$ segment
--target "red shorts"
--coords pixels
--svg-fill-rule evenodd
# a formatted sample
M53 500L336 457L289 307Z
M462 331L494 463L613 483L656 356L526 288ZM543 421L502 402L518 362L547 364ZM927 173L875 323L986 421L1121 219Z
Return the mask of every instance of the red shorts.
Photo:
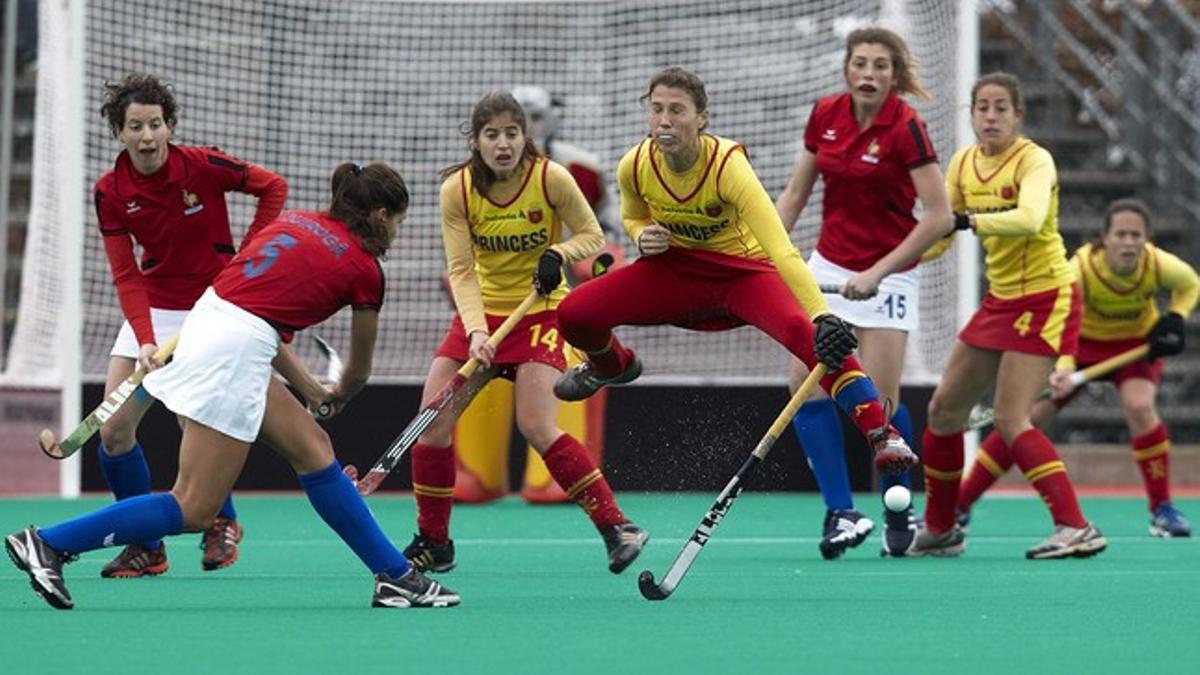
M959 334L959 338L965 343L978 348L995 351L1011 351L1042 356L1056 356L1077 351L1081 319L1081 294L1076 284L1012 299L999 299L989 292L967 325Z
M1077 369L1080 370L1145 344L1145 338L1136 338L1116 340L1096 340L1080 337L1076 359ZM1124 381L1132 379L1145 379L1157 385L1161 380L1164 362L1160 358L1152 360L1140 359L1092 381L1110 381L1119 387ZM1083 389L1078 386L1068 397L1053 400L1056 406L1062 408L1068 403Z
M1146 344L1145 338L1136 338L1116 340L1097 340L1081 337L1076 358L1077 368L1082 369ZM1111 381L1118 385L1129 379L1145 379L1157 384L1162 380L1163 360L1159 358L1152 360L1141 359L1126 365L1107 375L1097 379L1097 381Z
M556 310L548 310L524 316L497 348L493 364L499 366L499 376L511 380L515 378L517 366L530 362L544 363L562 371L566 369L565 342L558 329ZM434 354L463 362L469 360L469 340L460 317L455 313L445 338ZM488 314L486 318L489 332L494 332L508 317Z

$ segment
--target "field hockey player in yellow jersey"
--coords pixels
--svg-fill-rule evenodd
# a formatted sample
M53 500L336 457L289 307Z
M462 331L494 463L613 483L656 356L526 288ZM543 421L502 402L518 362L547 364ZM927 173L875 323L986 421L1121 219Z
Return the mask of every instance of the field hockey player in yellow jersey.
M1078 368L1084 368L1143 345L1149 345L1149 358L1125 365L1104 377L1117 387L1131 437L1132 453L1142 475L1151 513L1150 534L1162 537L1190 537L1190 523L1171 503L1169 480L1169 435L1156 409L1155 400L1163 366L1162 357L1182 353L1184 345L1184 318L1194 310L1200 293L1200 278L1190 264L1150 243L1152 217L1149 209L1141 200L1125 198L1110 203L1099 239L1078 249L1070 261L1083 293L1083 317L1078 353L1061 357L1051 378L1052 399L1039 401L1031 414L1036 425L1043 426L1078 392L1070 377ZM974 464L963 484L958 503L961 520L966 518L972 505L1014 462L1003 444L990 437L985 441L990 461ZM1161 314L1155 300L1164 291L1171 293L1165 313Z
M551 393L554 380L565 367L564 343L556 323L556 307L566 293L561 266L594 254L605 243L597 219L568 170L542 156L528 135L525 112L508 92L492 92L482 97L473 109L469 125L470 159L444 170L441 194L442 229L451 286L457 311L430 368L423 395L426 402L450 381L468 358L478 359L482 366L463 387L465 395L431 424L411 450L418 532L404 553L418 569L444 573L456 565L449 529L455 477L455 460L451 437L455 421L470 396L497 375L515 382L517 428L542 456L551 475L584 510L602 536L608 552L609 571L620 573L639 555L648 535L624 517L604 476L578 440L555 425L558 402ZM543 298L494 349L486 342L489 336L534 288ZM560 242L563 225L573 234Z
M744 149L738 143L704 133L708 121L707 95L701 78L681 68L669 68L653 76L644 98L648 103L650 137L638 143L620 162L618 172L622 221L642 256L635 262L574 288L559 307L559 325L569 343L588 353L588 361L567 371L555 385L555 395L564 400L583 400L605 385L630 382L641 373L641 362L611 333L614 326L671 324L693 329L722 330L745 324L757 326L811 367L823 361L831 370L820 382L872 443L878 468L895 474L915 465L918 460L897 431L889 425L874 386L851 354L857 343L849 326L830 313L812 276L787 235L772 202L750 166Z
M509 459L514 415L513 384L504 378L494 378L459 416L453 439L457 463L454 497L455 503L484 503L505 497L509 487ZM594 212L609 241L598 253L567 266L569 284L576 285L590 279L596 272L624 263L624 249L615 242L615 201L609 193L599 159L596 155L559 137L561 103L544 88L536 86L516 86L510 91L526 113L529 134L538 150L570 173ZM558 403L557 426L582 441L595 465L602 468L606 395L597 395L585 401ZM532 504L556 504L571 501L564 489L553 479L537 451L530 445L525 453L525 468L519 497ZM568 366L578 363L583 359L576 349L570 348L566 352Z
M947 169L947 189L957 228L974 230L984 246L988 294L955 343L941 379L931 399L922 447L926 490L926 521L907 555L955 556L965 549L965 533L955 521L955 508L964 461L963 432L971 407L995 384L995 438L1004 446L1049 507L1055 527L1052 535L1026 552L1030 559L1093 556L1108 544L1098 530L1084 519L1066 469L1052 443L1030 420L1030 410L1052 371L1056 357L1074 352L1078 340L1081 297L1067 261L1058 226L1058 181L1052 155L1019 132L1024 110L1017 78L1004 73L992 73L977 80L971 91L971 121L979 142L956 152ZM988 462L988 447L983 447L978 461Z

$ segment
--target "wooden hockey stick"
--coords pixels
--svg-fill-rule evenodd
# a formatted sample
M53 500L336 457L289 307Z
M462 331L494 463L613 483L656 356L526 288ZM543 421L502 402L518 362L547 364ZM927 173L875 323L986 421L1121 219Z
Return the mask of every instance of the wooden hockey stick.
M1085 383L1106 375L1126 365L1146 357L1149 352L1149 345L1143 344L1073 373L1070 377L1073 384L1077 387ZM967 423L966 430L977 430L991 425L994 420L994 409L978 403L970 412ZM1044 388L1039 394L1037 400L1050 397L1051 393L1050 388Z
M112 415L116 413L139 388L146 372L138 368L134 373L122 382L62 441L58 441L53 431L47 428L42 430L39 435L39 447L48 456L59 461L68 458L81 448L101 427ZM157 349L153 357L156 361L163 362L174 352L180 336L176 333Z
M374 492L395 467L404 454L414 445L419 437L455 399L458 393L479 367L481 362L471 357L457 372L452 379L441 388L392 443L366 475L359 480L357 470L354 466L345 466L344 473L356 482L359 493L365 497ZM487 343L494 348L499 345L541 296L534 290L522 302L489 337Z

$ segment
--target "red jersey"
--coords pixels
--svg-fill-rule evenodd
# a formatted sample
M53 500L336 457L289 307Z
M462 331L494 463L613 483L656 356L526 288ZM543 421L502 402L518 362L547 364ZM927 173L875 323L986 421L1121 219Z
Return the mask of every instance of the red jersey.
M285 343L291 341L292 333L322 321L348 304L356 309L379 310L383 302L385 286L384 274L377 258L363 248L358 239L343 222L326 213L304 212L286 212L278 219L262 229L252 244L240 251L211 284L220 297L266 320L279 331Z
M242 243L278 215L286 198L287 185L283 178L265 169L245 163L216 149L170 145L163 168L148 177L136 171L126 151L119 155L113 169L96 182L94 194L95 207L123 313L130 322L140 344L156 343L149 316L149 308L188 310L235 253L224 194L233 190L259 196L258 209ZM140 263L135 259L133 241L143 248Z
M855 271L866 270L900 244L918 222L912 214L917 194L909 173L912 169L938 161L923 122L914 110L894 94L888 96L871 126L861 131L854 116L851 95L846 93L820 99L813 109L804 133L804 148L815 154L817 167L824 180L823 221L817 249L822 256L840 266Z

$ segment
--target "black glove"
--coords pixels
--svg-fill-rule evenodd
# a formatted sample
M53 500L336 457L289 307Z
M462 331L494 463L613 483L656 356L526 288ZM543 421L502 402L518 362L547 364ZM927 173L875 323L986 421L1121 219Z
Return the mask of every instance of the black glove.
M973 229L968 213L954 213L954 227L956 231Z
M547 249L539 260L533 276L533 286L538 293L544 296L548 295L559 286L562 280L562 267L564 260L562 255L552 249Z
M1152 360L1160 357L1177 355L1183 351L1185 342L1184 319L1182 315L1174 312L1167 312L1155 323L1148 336L1149 353L1148 358Z
M815 353L819 361L825 364L830 370L837 370L841 368L846 357L850 355L858 345L857 339L850 326L835 315L828 313L818 317L814 323L815 327Z

